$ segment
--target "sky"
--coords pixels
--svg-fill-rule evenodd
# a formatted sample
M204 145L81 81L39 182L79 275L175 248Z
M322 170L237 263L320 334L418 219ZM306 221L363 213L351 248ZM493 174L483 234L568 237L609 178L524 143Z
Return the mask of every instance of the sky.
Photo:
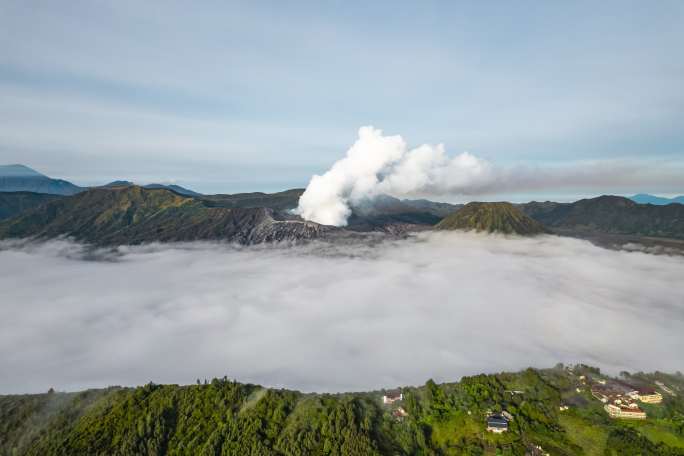
M227 376L242 382L310 391L355 391L423 384L429 377L439 382L459 380L460 376L554 366L557 362L590 364L616 376L620 371L684 371L684 286L684 257L630 251L607 250L578 239L547 236L529 238L452 232L422 234L409 239L371 243L314 243L292 247L271 245L244 247L204 243L149 245L97 251L63 240L44 242L0 241L0 287L3 291L0 327L0 394L72 390L113 385L139 385L152 382L189 384L198 379Z
M177 183L205 193L259 190L270 191L306 186L313 174L323 174L354 143L360 126L372 125L389 134L401 134L411 146L442 143L451 155L468 152L500 166L638 168L663 179L636 179L620 186L543 188L528 195L560 199L599 193L684 193L677 176L684 168L684 57L680 48L684 40L684 3L680 1L526 2L352 2L348 1L284 2L75 1L0 0L0 163L23 163L48 175L91 186L118 179Z

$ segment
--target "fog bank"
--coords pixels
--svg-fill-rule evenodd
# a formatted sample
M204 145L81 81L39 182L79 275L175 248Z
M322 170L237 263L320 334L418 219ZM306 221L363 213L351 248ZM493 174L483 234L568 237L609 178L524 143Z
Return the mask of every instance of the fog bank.
M313 391L344 391L423 383L427 378L450 382L464 375L580 361L611 370L684 370L684 258L602 249L582 240L549 236L526 239L459 233L431 233L372 246L317 244L288 248L260 246L247 248L215 244L155 245L94 252L64 240L38 244L0 243L0 393L38 392L50 388L69 390L118 384L183 383L224 375L243 381Z

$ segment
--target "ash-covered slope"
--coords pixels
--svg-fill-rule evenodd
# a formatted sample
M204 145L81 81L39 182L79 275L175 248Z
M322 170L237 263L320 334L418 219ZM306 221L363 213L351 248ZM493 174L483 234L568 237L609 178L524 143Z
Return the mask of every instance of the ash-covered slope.
M272 241L296 240L316 238L324 232L335 229L304 221L280 218L271 208L236 208L210 207L205 201L181 195L165 189L147 189L137 186L92 189L73 196L57 200L0 223L0 238L17 237L50 238L60 236L69 236L81 241L99 245L136 244L147 242L159 242L205 240L220 240L247 244Z
M535 235L547 232L543 225L524 214L509 202L470 202L455 213L445 218L434 227L439 230L470 230L523 235Z

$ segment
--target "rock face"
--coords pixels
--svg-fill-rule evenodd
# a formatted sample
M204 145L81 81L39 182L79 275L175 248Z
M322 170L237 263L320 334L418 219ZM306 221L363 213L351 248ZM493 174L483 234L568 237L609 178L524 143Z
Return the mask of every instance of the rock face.
M57 179L53 179L23 165L2 165L0 168L0 192L15 192L24 191L49 194L68 195L72 195L85 190L65 180Z
M272 208L238 208L210 207L205 201L181 195L165 189L147 189L137 186L109 188L95 188L73 196L56 200L0 223L0 238L17 237L53 238L59 236L70 236L79 241L100 245L137 244L145 242L160 242L206 240L218 240L247 244L274 241L292 241L315 238L335 228L322 226L314 223L280 217Z
M455 213L445 218L434 227L439 230L470 230L522 235L533 235L542 234L547 232L543 225L529 217L510 203L504 202L470 202Z
M562 231L580 234L587 233L619 234L684 239L684 205L676 203L664 205L639 204L627 198L616 196L602 196L594 198L581 200L571 203L539 202L533 202L522 204L518 206L524 213L555 231Z

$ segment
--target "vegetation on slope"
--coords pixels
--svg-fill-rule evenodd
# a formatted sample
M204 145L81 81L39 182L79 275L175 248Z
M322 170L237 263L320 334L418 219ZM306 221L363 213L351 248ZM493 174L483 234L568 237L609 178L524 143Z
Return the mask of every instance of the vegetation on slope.
M648 204L638 204L627 198L615 196L602 196L600 197L580 200L573 203L533 202L519 205L520 209L529 216L552 229L569 230L580 232L597 232L611 234L621 234L675 238L684 239L684 204L674 203L660 206Z
M297 207L299 199L305 189L291 189L284 191L270 194L266 193L258 192L231 194L224 194L208 195L202 196L202 199L212 206L231 208L253 208L264 207L276 210L282 210L293 209Z
M654 440L636 425L608 418L597 401L585 391L576 393L577 377L584 367L576 367L573 373L562 366L552 369L467 377L456 383L437 384L431 380L419 388L404 388L404 400L399 404L383 405L380 392L347 394L305 394L293 391L265 389L255 385L241 384L224 379L187 386L149 384L138 388L112 388L74 393L49 393L36 395L0 396L0 456L17 455L319 455L512 455L539 454L538 446L553 455L684 455L684 449ZM681 396L669 397L658 407L663 417L644 422L675 439L684 438ZM498 434L485 433L485 419L488 413L506 410L513 416L508 433ZM667 376L667 384L684 391L684 376ZM409 415L398 419L391 414L400 405ZM569 411L559 412L561 402L574 404Z
M295 221L275 220L273 211L265 208L233 209L218 207L210 207L202 200L181 195L165 189L147 189L135 186L108 188L95 188L73 196L53 201L0 224L0 238L17 237L29 237L50 238L58 236L69 236L81 241L101 245L130 244L159 241L219 240L246 243L307 238L317 236L323 228L316 224Z
M51 201L61 198L60 195L27 192L21 191L23 192L0 192L0 220L7 219Z
M544 233L546 230L543 225L527 216L509 202L471 202L453 214L445 218L434 227L440 230L471 230L523 235L532 235Z

